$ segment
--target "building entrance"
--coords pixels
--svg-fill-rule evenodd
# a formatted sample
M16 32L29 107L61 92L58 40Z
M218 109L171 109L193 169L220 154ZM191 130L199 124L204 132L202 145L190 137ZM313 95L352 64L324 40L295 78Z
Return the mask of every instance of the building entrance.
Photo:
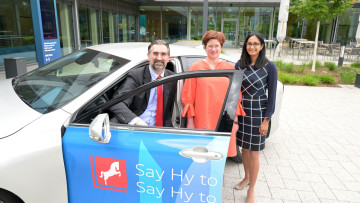
M225 36L226 40L225 44L224 42L224 47L233 48L238 48L239 44L238 38L239 39L238 33L239 27L239 22L237 18L223 18L221 22L221 32L223 32Z

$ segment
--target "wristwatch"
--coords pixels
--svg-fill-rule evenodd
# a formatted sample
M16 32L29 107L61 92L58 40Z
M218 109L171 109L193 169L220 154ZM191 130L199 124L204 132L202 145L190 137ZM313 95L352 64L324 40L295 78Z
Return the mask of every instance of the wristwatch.
M265 117L264 119L268 121L272 120L271 119L270 117Z

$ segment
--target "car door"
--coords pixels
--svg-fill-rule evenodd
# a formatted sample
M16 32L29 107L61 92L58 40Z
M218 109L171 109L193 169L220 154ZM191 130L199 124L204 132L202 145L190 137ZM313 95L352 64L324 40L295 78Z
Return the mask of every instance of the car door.
M243 72L231 70L223 70L221 71L196 71L172 75L146 84L107 103L106 105L111 105L128 97L166 83L196 77L225 77L229 78L228 90L217 125L216 130L175 128L163 127L146 127L116 124L118 125L109 124L107 114L100 114L89 124L79 124L73 121L69 124L62 139L68 190L69 202L214 202L221 202L223 175L230 135L231 128L235 114L239 96Z

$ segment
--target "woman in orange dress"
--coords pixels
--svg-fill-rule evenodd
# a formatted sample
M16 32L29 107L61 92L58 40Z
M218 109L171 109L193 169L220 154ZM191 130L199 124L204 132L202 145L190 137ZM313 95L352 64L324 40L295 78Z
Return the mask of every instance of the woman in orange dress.
M229 79L225 77L206 77L201 78L186 79L183 89L182 96L181 96L184 107L182 116L187 118L187 128L208 129L215 130L220 114L229 83ZM235 69L233 65L219 58L223 45L225 41L225 37L223 33L212 30L206 32L202 40L207 55L206 59L200 60L196 62L190 67L189 71L212 70ZM228 156L235 156L236 154L235 133L232 134L229 149ZM245 115L245 113L241 107L241 100L242 96L240 94L236 115ZM238 128L237 121L237 116L235 116L235 120L233 128L233 132Z

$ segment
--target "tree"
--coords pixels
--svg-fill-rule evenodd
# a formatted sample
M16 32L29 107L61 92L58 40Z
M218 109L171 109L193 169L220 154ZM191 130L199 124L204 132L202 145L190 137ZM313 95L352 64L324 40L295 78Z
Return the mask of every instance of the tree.
M292 13L303 19L316 19L317 21L315 41L314 51L313 58L312 70L314 73L315 69L316 55L318 42L318 38L320 25L320 21L323 20L328 21L337 17L341 15L345 12L350 8L352 8L353 4L355 0L291 0L291 4L289 10Z

